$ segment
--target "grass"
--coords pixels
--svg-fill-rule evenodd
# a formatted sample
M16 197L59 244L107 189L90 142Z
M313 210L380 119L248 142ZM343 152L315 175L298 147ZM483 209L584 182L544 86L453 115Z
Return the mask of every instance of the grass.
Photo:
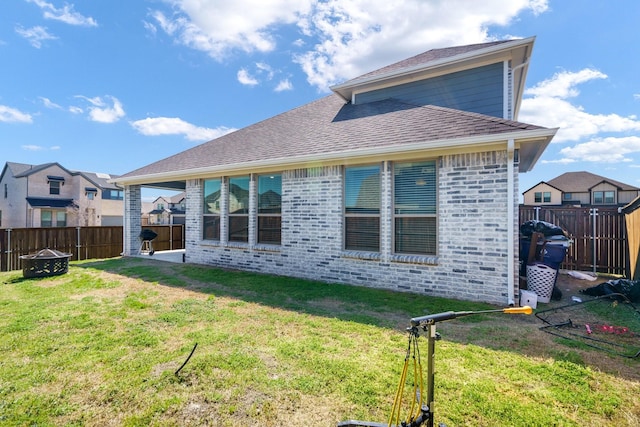
M400 293L156 261L129 258L71 264L69 274L45 279L23 279L20 272L0 273L0 425L39 426L143 426L233 425L278 426L285 425L330 426L349 418L386 421L406 347L405 329L409 318L427 313L494 308L488 305ZM640 360L617 359L589 348L572 347L539 330L535 318L485 315L461 318L438 326L444 338L437 343L436 420L452 426L632 426L640 424ZM174 374L197 342L196 352L178 375Z

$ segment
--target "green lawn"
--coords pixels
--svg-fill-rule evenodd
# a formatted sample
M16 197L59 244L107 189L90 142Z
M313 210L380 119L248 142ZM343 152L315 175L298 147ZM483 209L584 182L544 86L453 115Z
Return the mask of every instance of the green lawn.
M0 426L92 426L177 426L200 425L223 426L331 426L346 418L386 422L407 344L404 330L410 317L439 312L496 308L482 304L286 278L130 258L74 263L66 275L43 279L23 279L21 272L0 273ZM572 347L537 329L540 325L533 316L482 315L462 318L438 325L443 338L436 346L436 421L452 426L640 426L640 360L619 358L584 347ZM174 374L197 342L197 350L178 375Z

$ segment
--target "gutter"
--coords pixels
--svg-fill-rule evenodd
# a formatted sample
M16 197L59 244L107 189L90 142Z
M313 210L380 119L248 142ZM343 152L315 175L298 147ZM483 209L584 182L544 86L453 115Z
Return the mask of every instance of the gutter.
M514 164L515 140L509 139L507 143L507 206L507 284L508 306L515 306L515 243L515 211Z

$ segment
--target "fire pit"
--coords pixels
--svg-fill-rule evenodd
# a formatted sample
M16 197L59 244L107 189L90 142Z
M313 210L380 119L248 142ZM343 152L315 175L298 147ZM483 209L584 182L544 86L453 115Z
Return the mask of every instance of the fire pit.
M46 248L34 254L24 255L20 256L23 267L23 277L28 278L41 277L45 277L64 274L68 272L68 262L72 255L67 253L66 253Z

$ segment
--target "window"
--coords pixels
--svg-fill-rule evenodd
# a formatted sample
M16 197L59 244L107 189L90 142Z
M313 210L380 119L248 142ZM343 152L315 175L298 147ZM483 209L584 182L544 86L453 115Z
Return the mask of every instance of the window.
M615 202L615 192L613 191L594 191L593 194L593 203L596 204L614 204Z
M394 253L406 253L435 255L437 246L437 220L436 216L437 206L437 174L435 161L427 161L423 162L399 163L394 164L394 211Z
M208 240L220 240L220 208L221 186L221 179L204 180L204 197L203 220L203 239Z
M65 178L61 176L54 176L48 175L47 177L47 181L49 185L49 194L54 195L59 195L61 186L64 185Z
M48 210L45 210L41 211L41 227L52 227L52 211Z
M551 201L551 193L549 192L535 192L534 195L534 202L537 203L550 203Z
M66 212L62 211L57 211L56 214L56 227L66 227L67 223L67 217Z
M249 217L248 213L249 207L249 187L250 179L247 175L242 177L234 177L229 179L229 186L228 203L229 209L228 240L232 242L248 242L248 231Z
M564 200L572 200L572 193L564 193L563 198L564 196Z
M123 190L107 189L106 189L102 191L102 199L113 200L123 200L124 198L124 194Z
M281 244L281 200L282 192L281 175L265 175L263 176L258 176L258 199L257 238L257 242L265 244Z
M49 181L49 187L50 185L49 194L54 195L59 195L60 193L60 181L59 181L51 180L53 181Z
M8 196L8 185L6 182L4 185L4 198L6 199Z
M352 167L345 168L344 177L344 199L345 231L344 242L345 249L350 250L372 251L376 252L380 250L380 165L375 165Z

